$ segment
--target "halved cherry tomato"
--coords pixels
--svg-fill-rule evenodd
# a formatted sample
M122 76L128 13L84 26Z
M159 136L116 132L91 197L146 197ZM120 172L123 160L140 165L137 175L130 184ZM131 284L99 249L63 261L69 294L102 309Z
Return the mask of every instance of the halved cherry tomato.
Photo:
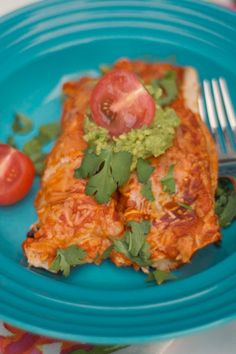
M95 122L102 127L107 128L111 135L115 135L116 136L126 132L133 128L139 128L144 125L149 126L153 120L155 112L155 103L152 97L145 88L134 73L124 70L114 70L101 78L96 85L92 92L90 104L92 117Z
M28 156L17 150L5 144L0 144L0 205L8 205L13 204L24 198L29 191L33 183L35 172L34 166L32 162Z

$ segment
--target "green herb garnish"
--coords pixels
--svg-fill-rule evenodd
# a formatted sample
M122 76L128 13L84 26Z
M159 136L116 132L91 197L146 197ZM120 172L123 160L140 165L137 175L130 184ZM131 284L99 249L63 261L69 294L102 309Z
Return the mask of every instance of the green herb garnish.
M189 210L193 210L191 206L187 204L182 202L178 202L177 204L183 208Z
M161 179L161 183L163 188L163 191L168 193L170 194L174 194L176 190L176 186L173 174L174 168L174 166L176 165L172 164L169 169L167 175Z
M85 154L80 168L75 170L75 178L89 178L86 187L86 194L94 197L98 203L107 203L109 200L112 194L116 189L124 184L128 179L130 175L130 170L132 159L132 155L128 152L123 151L115 153L109 150L102 150L98 156L94 151L94 149L90 148L85 151Z
M236 192L232 184L228 178L223 177L218 179L218 187L216 192L215 201L215 211L219 218L219 222L221 227L225 227L229 226L236 217Z
M49 124L42 125L39 129L39 133L37 137L38 141L43 145L47 144L47 143L57 139L60 133L60 125L57 123L47 123Z
M16 113L15 116L12 126L12 130L16 133L24 134L29 132L32 128L33 124L32 125L32 120L26 116L20 113Z
M25 143L22 150L23 150L24 153L30 157L35 154L39 154L41 153L41 149L42 147L40 143L36 137L35 137Z
M102 65L100 65L100 70L102 74L103 75L104 75L111 71L112 70L111 66L104 64Z
M161 106L170 104L177 96L178 94L178 89L176 77L176 72L174 71L167 71L164 77L160 79L154 80L151 82L152 90L154 93L158 93L157 97L154 96L158 105L162 105ZM162 95L159 94L161 88L162 92Z
M45 159L48 155L43 152L43 147L48 143L54 140L59 136L60 132L60 127L58 123L51 123L43 125L39 128L39 132L38 135L33 138L26 143L23 147L23 152L30 157L34 164L36 173L37 175L41 175L44 169L45 163Z
M155 82L150 83L152 84L146 84L145 87L146 89L149 93L154 99L157 103L158 101L162 95L163 94L163 90L155 84Z
M113 244L107 248L103 253L101 256L101 259L105 260L105 259L109 258L109 257L111 253L114 248Z
M149 273L148 277L146 281L149 282L155 281L157 285L160 285L164 282L169 281L167 280L172 280L176 279L176 276L172 274L172 273L168 271L164 271L160 270L157 269Z
M61 271L62 272L64 276L68 276L70 272L71 267L78 265L81 265L86 263L84 260L86 253L83 249L80 248L75 245L72 245L67 248L63 249L58 249L57 254L50 267L50 270L53 271L57 272Z
M114 241L114 247L116 251L121 253L131 260L132 262L137 263L140 267L151 266L150 255L150 246L146 240L146 236L150 229L151 225L149 221L135 222L137 221L131 221L127 224L130 230L127 231L122 239Z
M153 194L152 189L151 181L146 182L144 185L143 185L141 189L141 193L146 199L150 201L154 201L155 199Z
M141 158L139 158L137 162L137 174L138 180L140 183L144 183L148 182L149 179L155 168L152 166L148 160L145 160Z
M46 156L47 155L42 152L42 147L40 143L36 137L28 141L23 147L23 152L31 159L34 164L36 175L41 175L42 172L44 168L44 163Z
M149 179L155 168L152 166L148 160L145 160L141 158L139 158L137 162L137 173L138 181L141 183L143 183L141 190L142 195L147 199L151 201L153 201L155 200L152 192L152 187L151 182Z
M17 148L15 141L15 138L13 136L9 136L7 139L6 144L7 144L14 148Z
M40 153L39 155L31 155L31 158L34 164L35 170L37 176L41 176L43 171L45 167L45 160L47 156L47 154Z

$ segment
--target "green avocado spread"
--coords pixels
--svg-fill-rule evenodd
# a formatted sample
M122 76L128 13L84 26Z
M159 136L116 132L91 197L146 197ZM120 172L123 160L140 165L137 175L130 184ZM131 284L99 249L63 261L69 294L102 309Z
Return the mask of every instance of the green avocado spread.
M136 167L138 158L146 159L152 156L156 157L164 153L172 144L175 134L175 128L181 123L175 111L171 108L162 108L158 106L155 115L153 122L149 127L144 126L138 129L133 129L126 133L122 134L117 137L111 137L106 129L99 126L87 117L85 118L84 125L84 131L85 133L84 138L88 144L96 147L96 153L100 154L102 149L111 150L115 152L125 151L129 152L133 155L132 170Z

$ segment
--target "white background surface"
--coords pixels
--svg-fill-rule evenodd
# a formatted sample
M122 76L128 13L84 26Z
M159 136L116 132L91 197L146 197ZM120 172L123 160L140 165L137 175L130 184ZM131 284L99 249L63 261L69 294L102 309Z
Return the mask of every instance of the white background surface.
M199 333L189 336L158 343L141 346L132 346L125 350L116 353L133 354L236 354L236 322L232 322L232 323ZM36 0L0 0L0 15L2 15L17 8L38 1Z

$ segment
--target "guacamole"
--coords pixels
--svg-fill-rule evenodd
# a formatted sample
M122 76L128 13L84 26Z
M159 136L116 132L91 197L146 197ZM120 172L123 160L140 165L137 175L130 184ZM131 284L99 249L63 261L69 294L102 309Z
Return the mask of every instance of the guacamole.
M154 120L150 127L144 126L138 129L133 129L126 133L120 135L120 136L111 138L108 131L104 128L99 126L87 117L85 118L84 127L84 133L85 131L84 139L89 143L87 144L96 146L96 153L99 155L102 149L110 149L115 152L124 151L130 152L133 156L132 170L136 167L138 158L142 158L145 159L152 156L156 157L164 153L172 144L173 139L175 135L175 128L180 124L180 120L174 110L170 108L166 108L164 109L158 106L155 115Z

